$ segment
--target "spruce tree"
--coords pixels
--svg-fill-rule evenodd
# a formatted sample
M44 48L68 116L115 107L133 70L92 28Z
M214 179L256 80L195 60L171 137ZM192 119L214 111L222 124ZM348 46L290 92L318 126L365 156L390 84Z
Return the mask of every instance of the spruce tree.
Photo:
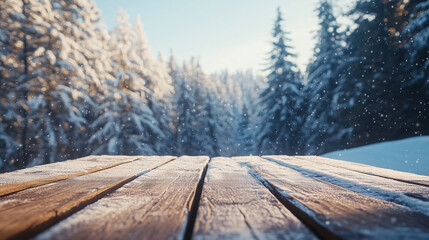
M335 149L337 138L336 134L340 131L339 126L335 124L334 113L336 109L332 102L335 95L335 88L337 87L339 72L339 68L342 58L342 47L341 45L342 37L338 30L339 27L333 12L332 6L328 0L321 0L317 9L320 28L317 34L318 41L314 50L314 60L307 66L308 82L305 88L305 93L308 98L308 110L307 115L303 129L305 132L304 136L306 153L315 154L324 152Z
M262 107L260 113L261 123L256 136L257 142L257 146L261 154L295 154L299 152L300 140L300 128L302 124L302 117L300 114L300 100L302 87L301 78L296 66L291 59L296 56L290 52L291 48L288 44L289 40L283 30L282 24L283 20L280 10L278 8L273 34L273 49L270 53L270 66L266 69L269 71L268 78L268 86L261 94L259 100Z

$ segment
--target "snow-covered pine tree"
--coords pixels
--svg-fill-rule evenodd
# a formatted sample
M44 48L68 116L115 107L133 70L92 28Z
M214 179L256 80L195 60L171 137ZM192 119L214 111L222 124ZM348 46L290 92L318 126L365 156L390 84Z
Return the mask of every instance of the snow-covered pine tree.
M89 125L95 121L100 115L100 106L105 104L106 96L112 95L112 85L115 85L116 74L113 68L112 57L113 53L110 48L110 34L107 30L105 25L100 20L96 23L95 34L96 40L93 41L94 45L92 45L92 54L88 61L91 65L100 81L100 87L94 88L88 90L89 96L97 106L87 109L85 116ZM88 126L85 132L87 136L84 137L82 143L86 145L85 149L87 154L94 152L94 150L90 147L94 145L88 144L88 140L99 130ZM94 84L89 86L95 86Z
M63 51L62 57L67 58L68 62L75 68L76 73L74 77L69 79L70 83L76 87L85 90L93 90L101 85L101 83L96 73L92 67L91 63L97 55L93 55L101 46L96 35L97 34L95 25L99 23L101 14L95 3L91 0L51 0L56 14L56 21L54 25L68 40L68 49L64 49Z
M22 120L17 111L16 104L20 96L18 96L18 82L15 80L19 78L19 71L20 59L18 54L20 50L17 45L18 36L13 35L21 28L21 23L16 19L22 17L21 13L22 9L18 1L11 1L1 0L0 3L0 172L3 170L13 170L15 167L15 162L17 151L20 146L17 142L19 136L17 132L22 126L19 121Z
M15 61L13 69L8 68L9 71L14 71L15 87L8 96L9 100L14 100L7 106L8 112L17 113L12 116L15 120L13 127L9 125L6 129L14 128L14 138L21 146L19 150L20 154L15 162L16 167L20 167L58 160L56 156L59 149L59 143L63 140L59 134L62 130L55 128L57 122L55 118L62 114L67 115L67 110L57 103L64 99L64 93L58 87L64 79L61 74L65 71L65 75L70 74L69 70L65 66L67 62L60 62L57 57L61 52L65 43L63 35L52 26L54 15L50 1L35 1L26 0L22 1L9 1L10 5L5 4L5 9L9 9L9 16L8 35L9 41L13 40L12 50L7 58L9 65ZM76 115L66 116L69 120ZM58 108L62 112L57 112Z
M151 140L164 137L163 132L159 129L159 125L148 105L148 90L145 86L145 69L140 59L134 50L133 42L135 37L132 26L128 21L128 15L121 8L118 15L118 26L112 31L110 43L112 54L113 74L116 75L116 80L107 84L107 94L101 102L103 103L100 107L100 114L96 120L92 123L91 127L95 133L89 140L94 149L94 153L150 155L157 153L158 145L163 143Z
M211 109L213 112L211 121L213 122L212 126L214 129L214 134L216 142L216 153L220 156L228 156L237 155L237 152L240 147L238 140L238 127L239 109L237 100L240 96L241 89L236 89L237 84L234 81L228 71L224 71L217 74L212 74L208 80L209 82L205 83L206 91L209 95L207 101L206 105L211 104Z
M335 149L336 143L342 137L335 135L342 132L339 126L335 124L334 114L336 110L336 106L331 104L334 97L339 75L339 66L342 60L342 50L341 41L343 40L341 35L338 31L339 26L333 13L333 9L331 3L327 0L321 0L316 10L318 14L320 28L317 34L317 43L314 49L314 58L307 68L308 80L304 90L307 97L308 110L303 129L304 133L305 152L309 154L316 154Z
M237 111L234 111L234 96L225 94L227 92L233 91L233 89L228 88L234 86L231 84L225 84L225 82L233 83L228 73L225 72L221 74L213 74L209 77L205 75L202 79L201 85L204 93L203 106L204 116L205 120L200 120L201 124L207 129L204 132L208 142L212 145L204 151L213 151L212 156L229 156L236 155L238 146L239 147L237 134L236 119Z
M131 69L135 68L135 71L140 71L133 74L135 78L140 77L140 81L135 81L138 85L138 87L144 86L143 74L144 68L138 68L141 66L138 60L135 60L137 54L133 51L134 47L133 45L134 33L132 26L128 21L129 17L127 13L121 8L120 8L118 12L117 19L117 26L111 31L109 44L109 48L112 53L111 56L113 72L112 74L117 81L117 76L125 74L127 72L131 72ZM132 66L135 64L137 67Z
M168 68L161 54L159 54L158 59L154 58L148 39L144 31L142 23L139 16L137 16L136 21L133 27L135 33L134 44L134 49L137 56L140 60L144 67L145 71L146 87L151 90L154 99L159 100L163 98L171 96L174 90L171 77L168 73Z
M234 88L232 96L230 96L233 100L233 102L236 102L237 108L241 109L245 106L247 106L247 109L252 112L254 109L255 101L258 97L259 92L261 88L260 84L264 82L265 78L262 76L254 75L252 69L248 69L244 71L238 71L230 75L231 80L234 84Z
M215 104L217 103L214 96L212 92L206 90L203 107L203 111L204 122L199 121L204 124L200 129L200 134L205 134L201 138L206 141L200 145L204 148L199 150L204 154L212 157L215 156L220 156L219 152L220 148L219 146L217 132L220 122L218 122L216 109Z
M16 82L15 80L19 78L19 71L17 71L19 67L19 62L18 53L20 49L19 44L23 42L17 41L19 37L13 34L18 32L21 27L22 21L22 5L20 0L7 1L5 0L1 0L0 3L0 76L1 80L0 85L2 93L7 93L11 91L15 88Z
M151 136L163 134L158 127L157 122L147 104L142 96L144 96L144 88L137 88L135 82L138 81L132 73L123 71L123 75L118 75L117 81L108 87L107 93L102 100L103 104L100 107L100 114L96 120L91 124L94 134L89 140L93 150L93 154L105 154L116 155L120 154L135 155L152 155L157 153L153 143L151 141Z
M68 137L68 141L65 147L69 157L78 157L84 154L88 154L91 150L87 148L86 142L81 139L88 139L92 134L89 130L88 123L94 121L97 111L95 102L99 101L98 97L103 93L104 89L102 85L106 80L113 80L111 73L109 51L106 51L107 42L104 38L106 33L101 22L101 14L94 1L90 0L54 0L52 1L56 15L56 19L54 26L65 36L63 41L67 43L67 47L63 49L62 54L56 57L61 61L67 62L70 69L73 69L73 73L66 77L67 82L63 84L67 91L78 93L70 95L69 99L70 107L77 109L85 120L77 127L77 123L64 120L70 129L64 129ZM77 95L81 96L76 100Z
M287 154L292 155L302 151L299 149L301 136L300 131L302 123L301 109L300 102L302 86L301 78L296 66L291 60L295 55L290 52L291 47L288 44L289 40L282 28L283 19L279 8L278 10L273 33L274 40L270 58L270 66L266 69L269 71L267 88L262 91L259 100L261 105L260 120L260 125L256 133L256 143L259 150L259 154Z
M86 120L84 117L85 111L83 106L89 105L92 101L87 96L83 85L79 88L75 87L79 80L80 67L70 55L71 48L73 40L64 33L65 29L58 25L62 15L53 8L50 1L42 1L48 12L36 13L42 16L48 17L49 31L45 33L43 45L39 45L37 56L32 56L32 67L39 70L38 82L34 82L33 91L34 98L30 105L34 110L31 115L36 130L45 128L45 132L39 132L35 135L40 137L48 148L48 150L42 150L38 157L31 163L32 165L39 164L43 162L52 162L82 156L86 153L83 138L82 131L86 129ZM40 87L41 92L37 92L37 87Z
M172 135L170 110L172 109L170 104L174 89L172 84L172 80L168 72L168 69L161 55L157 61L153 56L149 43L139 16L138 15L136 21L133 27L135 36L134 39L134 50L136 55L135 58L143 69L141 72L145 81L145 86L148 90L148 94L147 98L149 107L158 121L159 126L163 133L163 138L159 138L162 136L153 136L153 142L159 142L163 144L157 144L157 151L167 153L171 147L172 142L170 140Z
M229 95L224 97L223 99L219 99L223 106L220 107L218 112L220 117L222 117L218 120L224 123L224 127L220 128L221 134L218 141L222 143L222 148L225 155L226 156L238 155L238 153L241 149L239 142L238 129L238 125L240 121L241 111L242 110L240 101L237 96L242 96L242 90L238 82L235 81L232 77L232 75L227 73L224 77L227 82L231 82L231 84L227 84L228 89L227 91Z
M13 124L16 120L17 114L13 110L7 103L7 94L0 89L0 134L0 172L5 171L10 171L15 169L14 165L15 161L14 157L15 157L20 146L15 140L13 134ZM4 126L8 127L10 129L6 129Z
M238 148L236 154L245 155L253 154L257 152L254 148L255 142L252 134L258 130L253 128L257 127L256 120L258 117L256 113L260 112L260 106L257 105L260 89L265 89L265 77L258 75L254 75L252 70L249 69L243 72L239 71L231 75L232 81L237 84L237 88L240 89L241 94L232 94L234 104L235 102L238 110L234 115L238 123L237 125L238 129L236 132L238 134L237 139Z
M429 60L428 56L429 48L428 44L429 38L429 1L426 0L419 3L412 9L413 13L410 23L406 26L405 32L410 39L407 47L408 55L411 67L412 74L413 78L408 81L408 84L413 84L416 82L421 82L422 86L422 92L426 92L426 94L429 94L429 81L428 83L429 75Z
M181 70L177 68L174 58L172 56L169 63L170 73L174 81L175 89L174 105L175 105L174 119L175 138L177 149L176 151L178 155L188 154L186 155L204 155L217 156L223 154L219 141L223 131L228 131L223 127L224 122L220 120L221 116L219 114L223 113L216 97L216 87L208 76L203 72L199 63L193 58L189 64L185 62Z
M110 34L107 30L105 25L101 21L96 24L95 32L97 40L93 41L98 45L96 49L94 45L93 54L93 58L89 60L90 65L91 64L97 75L102 87L98 89L98 93L95 93L95 98L97 101L97 96L104 95L105 85L115 81L113 66L111 59L113 54L110 48L110 38L111 38Z
M406 44L406 56L404 61L406 66L407 78L402 82L403 93L406 97L401 110L403 116L406 116L404 125L410 130L407 135L414 134L429 134L429 48L429 1L418 1L414 0L409 2L409 7L404 9L411 12L411 21L406 27L404 33L407 39Z
M194 88L196 90L194 94L198 100L197 101L201 102L201 107L197 110L197 114L196 118L198 121L198 130L197 128L198 133L194 140L200 141L200 154L203 154L211 156L217 156L221 155L220 141L219 134L223 134L219 130L222 123L219 118L218 102L215 97L214 86L207 75L203 73L203 72L199 63L194 66L194 78L195 83Z
M169 68L167 62L166 62L162 53L159 53L157 59L155 63L155 74L157 80L162 83L158 83L158 88L156 92L159 92L155 96L154 100L158 103L159 108L154 108L154 113L159 120L161 128L165 132L167 137L170 139L172 134L171 123L172 125L172 117L171 115L174 92L173 80L169 73ZM168 139L164 139L167 147L168 145Z
M172 51L170 51L170 57L167 63L167 67L170 78L171 76L174 93L171 99L171 106L172 106L170 114L171 118L171 128L172 132L170 148L169 152L174 155L178 155L178 136L179 118L178 113L179 115L178 103L180 99L178 92L178 90L181 86L183 79L183 73L177 63Z
M193 96L193 103L192 116L194 120L192 122L192 128L194 133L192 141L194 141L197 146L195 149L199 155L214 155L217 146L216 141L216 137L214 134L216 126L212 124L215 112L214 104L207 99L207 97L211 98L208 91L208 78L203 72L198 60L192 58L188 69L184 68L185 79L191 88L191 92ZM208 114L207 110L210 110L210 117L211 121L209 121Z
M26 115L28 114L24 107L27 102L22 100L27 98L27 91L24 87L25 81L22 75L23 65L27 64L23 49L26 49L26 38L18 35L23 33L23 29L25 18L24 14L23 2L19 0L10 1L2 0L0 4L0 75L1 81L0 85L1 101L2 105L0 118L3 126L3 137L8 143L10 138L19 143L24 139L26 140L27 136L26 132L27 128ZM27 149L27 141L24 141L24 144L19 144L21 151L15 151L18 153L14 159L11 158L13 154L3 154L10 157L3 160L6 167L13 169L18 166L22 167L26 165L23 161L26 156L22 150ZM6 153L9 149L5 149L8 144L5 142L2 146L2 152ZM20 157L21 161L15 161Z
M249 112L246 105L244 105L240 115L238 126L238 143L239 147L238 152L237 150L238 155L242 155L242 156L251 154L253 151L252 146L253 148L252 133L251 123L250 119Z
M83 2L85 8L80 8L80 15L88 14L88 16L81 16L85 19L85 23L76 23L74 27L79 28L80 24L85 27L83 35L85 43L85 48L88 49L83 51L82 55L84 55L88 63L91 68L87 74L86 78L88 81L89 87L88 91L90 96L96 100L98 96L104 95L105 85L114 82L116 77L114 74L112 63L112 52L110 44L111 36L102 20L100 11L93 0L87 0ZM96 77L93 82L91 80L91 75L95 73ZM99 84L102 87L97 88Z
M176 115L176 129L175 138L177 142L177 155L200 155L200 144L197 142L196 137L198 133L198 127L197 110L199 112L197 100L195 99L193 86L191 81L192 75L191 69L187 63L184 63L181 72L177 71L173 72L173 78L175 82L176 102L175 101Z

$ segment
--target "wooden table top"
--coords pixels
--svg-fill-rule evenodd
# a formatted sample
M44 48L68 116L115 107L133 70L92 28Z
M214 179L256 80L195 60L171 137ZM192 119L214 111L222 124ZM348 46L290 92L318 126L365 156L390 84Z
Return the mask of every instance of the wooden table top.
M429 177L337 160L313 156L216 157L211 159L206 156L89 156L84 158L39 166L8 173L0 174L0 239L228 239L429 239Z

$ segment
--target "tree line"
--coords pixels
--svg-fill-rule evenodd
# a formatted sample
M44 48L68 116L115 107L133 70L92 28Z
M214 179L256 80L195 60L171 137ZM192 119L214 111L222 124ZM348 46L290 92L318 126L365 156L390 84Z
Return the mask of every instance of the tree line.
M319 20L319 27L314 55L305 72L307 84L303 84L303 77L294 64L294 55L282 25L283 20L279 9L273 33L274 38L268 77L268 88L259 95L263 110L259 113L262 125L255 138L259 150L258 154L317 154L390 140L429 134L429 1L419 0L358 0L352 9L344 16L353 21L347 29L342 30L329 0L321 0L316 10Z
M275 23L266 79L249 71L231 73L225 72L206 74L196 58L178 64L172 54L167 61L162 56L154 57L139 17L132 25L123 9L119 12L116 26L109 32L102 23L99 10L92 0L0 0L0 170L5 171L94 154L157 155L197 155L226 156L256 154L318 154L338 149L429 133L428 114L429 94L428 45L429 25L429 1L410 1L359 0L347 16L354 21L348 29L342 31L329 1L321 0L317 11L320 23L314 55L305 73L301 73L294 62L293 48L284 30L283 19L279 10Z

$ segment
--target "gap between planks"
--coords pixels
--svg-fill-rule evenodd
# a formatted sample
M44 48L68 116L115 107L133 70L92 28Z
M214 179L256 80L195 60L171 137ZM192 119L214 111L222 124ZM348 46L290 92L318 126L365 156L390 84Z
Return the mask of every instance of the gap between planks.
M194 195L191 197L190 210L186 224L185 231L183 236L183 240L191 240L192 238L194 228L197 216L199 205L201 198L204 184L208 169L212 159L211 157L205 166L199 180L195 192L194 190Z
M133 158L133 159L101 167L97 167L82 171L71 174L62 175L39 179L21 182L11 183L3 185L0 185L0 197L6 196L21 191L28 189L60 181L75 177L77 177L93 173L111 168L124 164L132 162L141 158Z

